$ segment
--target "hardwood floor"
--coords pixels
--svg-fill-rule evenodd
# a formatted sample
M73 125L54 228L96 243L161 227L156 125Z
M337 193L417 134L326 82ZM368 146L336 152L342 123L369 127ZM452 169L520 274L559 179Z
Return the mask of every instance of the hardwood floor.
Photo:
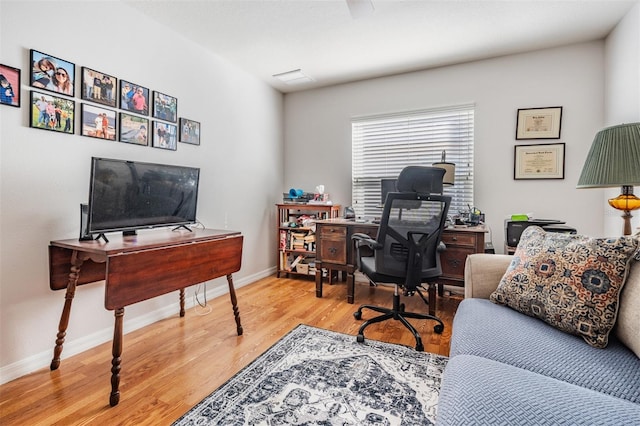
M272 276L236 290L244 334L238 337L228 294L209 301L212 312L207 315L199 315L203 308L191 308L183 319L176 315L125 335L120 386L121 398L118 406L109 407L111 356L111 342L107 343L62 361L60 368L52 372L48 367L0 386L0 425L165 425L170 424L266 350L285 334L300 323L354 335L362 322L355 320L352 314L362 302L390 306L392 287L372 287L360 283L356 285L355 305L346 303L346 290L344 282L324 286L324 298L315 298L315 283L311 280L276 278ZM452 318L462 297L452 296L437 299L437 313L446 325L442 335L433 334L433 321L412 321L421 334L426 351L448 356ZM395 320L369 326L365 334L366 338L413 346L415 342L411 333ZM404 299L408 310L425 310L423 302L417 297ZM373 316L372 311L364 311L363 320Z

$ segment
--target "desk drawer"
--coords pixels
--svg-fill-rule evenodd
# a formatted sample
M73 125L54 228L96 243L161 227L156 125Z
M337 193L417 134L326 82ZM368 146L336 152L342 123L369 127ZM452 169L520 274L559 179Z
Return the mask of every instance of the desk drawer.
M475 247L476 243L476 236L474 233L458 232L444 232L442 235L442 240L445 245Z
M338 239L345 240L347 233L347 228L343 226L326 226L322 225L324 226L319 227L320 239Z
M449 278L464 280L464 271L466 259L468 255L475 253L474 248L448 246L446 250L441 255L441 264L443 276Z
M322 262L333 263L343 265L347 265L347 258L346 241L344 238L340 239L330 239L322 238L320 242L320 258Z

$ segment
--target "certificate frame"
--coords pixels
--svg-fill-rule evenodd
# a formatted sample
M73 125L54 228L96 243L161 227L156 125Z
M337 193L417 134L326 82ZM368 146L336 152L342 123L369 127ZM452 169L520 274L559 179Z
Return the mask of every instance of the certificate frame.
M514 149L514 180L539 179L564 179L565 157L565 143L554 143L552 144L538 144L516 145Z
M517 115L516 140L537 139L559 139L561 131L562 106L557 107L535 108L518 109Z

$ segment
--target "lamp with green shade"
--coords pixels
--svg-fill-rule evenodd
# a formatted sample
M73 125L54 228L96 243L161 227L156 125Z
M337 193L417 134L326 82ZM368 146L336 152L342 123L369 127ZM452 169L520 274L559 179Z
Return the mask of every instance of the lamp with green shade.
M623 229L623 235L631 235L631 220L632 216L630 212L640 208L640 199L633 194L633 186L640 186L640 123L623 124L605 128L597 133L587 157L576 188L591 188L622 187L622 193L618 197L607 200L613 208L623 211L624 224Z

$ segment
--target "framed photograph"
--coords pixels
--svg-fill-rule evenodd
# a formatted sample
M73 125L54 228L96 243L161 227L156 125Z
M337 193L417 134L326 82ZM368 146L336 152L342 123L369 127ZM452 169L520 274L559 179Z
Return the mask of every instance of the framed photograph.
M81 99L90 101L116 108L117 78L86 67L82 67L82 88Z
M514 179L564 179L565 153L565 143L555 143L557 144L515 145L514 172Z
M153 91L153 112L152 116L159 119L172 122L177 122L177 98L172 97L156 91Z
M149 89L145 87L124 80L120 80L120 108L123 110L142 115L149 116Z
M197 145L200 145L200 123L196 121L191 120L181 117L179 120L180 133L179 137L179 141L185 143Z
M158 148L176 151L177 147L177 126L172 124L165 123L156 121L153 121L153 131L152 146Z
M42 93L31 91L30 123L30 127L70 134L74 134L75 110L75 102L69 99Z
M560 139L562 107L548 107L546 108L538 108L518 109L517 118L516 140L531 139Z
M0 104L16 107L20 107L20 77L21 73L20 69L6 65L0 64Z
M148 146L148 141L149 119L131 114L120 112L120 141L126 143Z
M31 63L30 80L30 85L37 88L59 93L72 97L76 94L74 90L75 84L75 64L53 56L31 49L30 52Z
M81 135L91 137L116 141L116 112L112 110L107 109L84 103L81 106L81 125Z

